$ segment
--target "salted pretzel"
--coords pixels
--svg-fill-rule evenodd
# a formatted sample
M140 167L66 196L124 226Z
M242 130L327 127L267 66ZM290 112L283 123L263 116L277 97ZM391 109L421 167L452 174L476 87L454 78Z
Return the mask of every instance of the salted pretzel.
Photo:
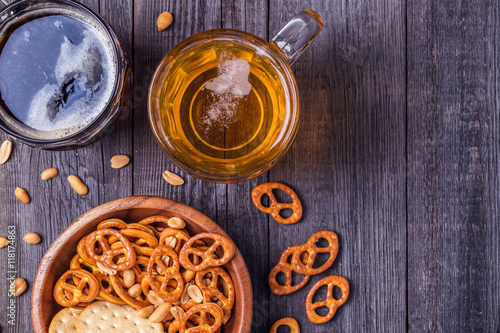
M165 241L170 237L174 237L176 240L175 244L174 249L178 254L179 252L182 247L190 238L189 234L184 230L180 229L169 228L165 228L161 233L160 235L159 244L161 245L165 245Z
M292 293L302 288L309 280L309 275L304 275L304 276L299 284L292 286L292 275L294 271L292 265L288 263L288 258L293 255L298 246L294 246L288 248L283 252L277 265L274 266L270 272L268 278L268 282L271 292L276 295L287 295ZM280 285L275 277L281 272L285 275L285 285Z
M127 227L127 229L134 229L143 231L148 233L156 238L160 233L153 227L148 225L144 225L137 223L129 223Z
M116 228L119 230L122 229L125 229L129 226L126 222L121 219L117 218L112 218L101 221L98 225L97 230Z
M269 182L256 186L252 191L252 199L254 204L259 210L272 216L279 224L293 224L297 222L301 219L303 212L302 204L294 191L284 184L273 182ZM278 189L284 191L292 198L292 203L282 203L278 202L273 192L273 189ZM287 218L281 217L280 212L285 209L289 209L293 210L293 214ZM262 195L267 194L271 203L269 207L265 207L262 203Z
M322 273L332 265L336 258L338 251L338 238L335 232L324 230L313 234L307 243L297 246L293 253L291 263L294 271L301 274L310 275L314 275ZM316 257L318 253L328 253L329 255L328 259L321 267L313 268ZM321 239L325 239L328 243L328 246L324 247L319 247L315 244ZM302 262L301 257L304 253L308 254L307 260L306 264Z
M90 257L90 256L87 251L86 246L86 240L88 236L84 236L79 242L77 246L77 253L80 255L81 259L95 266L96 265L96 261Z
M284 317L286 318L282 318L277 321L271 326L270 333L277 333L278 328L282 326L288 326L290 329L290 333L300 333L300 329L297 320L291 317Z
M142 279L147 276L147 267L149 263L150 257L150 256L137 255L135 265L131 268L134 272L135 273L136 283L141 283Z
M108 276L114 291L124 302L133 307L137 309L141 309L148 306L152 304L147 300L146 295L140 294L137 298L132 298L128 292L129 288L125 287L125 285L122 275L121 277L122 271L117 274Z
M150 225L154 226L154 228L161 232L163 230L168 227L168 223L169 217L164 216L160 215L155 215L153 216L147 217L138 222L139 224L146 225Z
M120 232L112 229L101 229L93 232L87 236L86 243L86 250L90 257L96 261L100 262L110 268L119 271L131 268L135 263L136 257L136 253L127 237ZM120 248L112 249L108 241L108 237L115 237L124 245ZM99 255L96 251L96 244L99 244L102 251ZM121 256L121 259L119 263L114 262Z
M305 305L307 317L312 323L317 324L325 323L332 319L337 309L346 302L349 295L349 284L346 278L338 276L328 276L315 283L309 292L306 299ZM327 284L327 295L325 300L319 302L313 303L313 299L314 295L318 289ZM342 292L342 297L337 300L333 297L333 287L335 286L339 287ZM322 307L326 307L330 310L326 316L321 316L316 313L316 309L320 308Z
M98 272L92 273L97 279L99 283L99 291L98 296L100 299L105 300L114 304L122 305L126 304L115 292L113 287L109 276L105 274Z
M185 312L184 316L180 319L179 326L179 333L216 333L222 324L224 314L221 308L213 303L203 304L197 305ZM189 329L188 320L193 317L196 317L197 326L190 328ZM215 320L212 324L210 318L210 314Z
M72 259L70 263L70 269L83 269L90 272L91 273L100 272L99 268L95 265L93 265L86 261L82 259L80 255L76 254Z
M213 267L196 273L195 281L197 285L203 293L204 303L209 303L213 301L214 297L222 302L221 308L225 314L229 313L233 308L235 300L235 288L230 276L225 270L219 267ZM211 275L211 283L208 287L204 282L207 275ZM224 280L225 288L219 288L219 282Z
M197 272L207 269L209 267L221 266L231 260L235 252L235 247L231 240L218 234L212 233L200 233L190 238L181 249L179 256L179 260L183 267L192 271ZM208 249L203 251L193 247L194 243L202 239L208 239L213 240L213 244L210 245ZM216 251L220 246L224 252L218 257L214 258L212 255L216 253ZM195 264L192 257L197 256L201 258L201 264Z
M152 255L148 264L147 274L151 288L159 297L168 302L176 302L181 296L184 286L184 281L182 276L179 271L180 267L178 255L172 248L161 244L160 246L156 247ZM161 258L165 255L170 257L171 266L167 267ZM154 277L154 272L158 272L162 278L161 283L157 283ZM175 287L171 287L172 280L176 281Z
M83 269L70 269L63 274L57 281L53 291L53 296L57 303L65 307L71 307L76 305L81 302L89 302L95 299L99 291L99 282L93 274ZM75 276L78 279L74 279ZM84 289L87 287L88 285L88 289Z
M127 237L127 239L131 242L133 247L135 251L138 255L144 255L151 256L153 250L158 246L158 242L157 238L153 235L146 231L139 230L134 228L120 229L120 233Z

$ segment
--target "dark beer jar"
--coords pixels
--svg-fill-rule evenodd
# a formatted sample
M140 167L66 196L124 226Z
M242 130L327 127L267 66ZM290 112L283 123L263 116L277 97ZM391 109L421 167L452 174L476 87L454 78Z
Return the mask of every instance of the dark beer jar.
M64 1L52 0L48 1L32 0L21 0L8 5L0 11L0 33L0 48L0 56L8 38L6 33L10 28L33 19L53 15L60 15L61 11L68 14L70 18L82 17L93 25L100 27L99 31L103 32L105 40L109 42L111 54L115 63L114 72L114 86L105 105L97 115L80 129L65 136L54 138L42 138L19 130L20 126L12 126L16 121L23 126L26 126L6 109L1 101L0 128L14 138L34 147L49 150L69 150L79 148L90 144L109 132L116 120L127 111L127 105L130 98L130 90L132 83L132 75L130 67L130 62L118 37L109 24L105 22L103 18L82 4L69 0ZM3 0L0 0L0 8L4 7Z

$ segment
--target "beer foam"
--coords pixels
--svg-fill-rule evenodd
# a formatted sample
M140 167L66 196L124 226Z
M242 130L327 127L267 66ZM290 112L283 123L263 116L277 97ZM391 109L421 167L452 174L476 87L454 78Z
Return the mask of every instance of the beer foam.
M227 59L218 63L218 76L205 84L205 88L211 91L214 102L209 105L203 116L203 123L207 126L212 126L215 121L225 128L236 120L236 110L242 98L246 96L250 93L252 88L249 81L250 65L246 59Z
M100 114L106 106L114 88L115 66L110 56L109 48L105 45L87 29L83 33L84 38L80 44L74 45L66 36L60 48L60 52L55 69L56 84L47 84L35 94L30 106L26 123L30 127L39 131L56 132L64 131L67 133L59 133L60 137L76 131L87 125ZM79 95L71 104L67 103L60 111L54 110L54 99L60 96L65 84L71 81ZM103 67L108 69L103 71Z

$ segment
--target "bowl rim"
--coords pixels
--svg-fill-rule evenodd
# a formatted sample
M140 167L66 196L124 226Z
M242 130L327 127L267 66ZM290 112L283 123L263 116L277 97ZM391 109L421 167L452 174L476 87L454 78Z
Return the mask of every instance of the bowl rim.
M40 314L43 310L41 305L42 297L42 290L45 280L50 273L51 264L56 256L59 248L67 238L66 236L70 235L77 231L83 225L95 219L99 216L116 210L143 209L156 209L160 210L173 205L183 210L183 214L193 220L200 221L203 226L207 228L209 232L214 232L231 239L227 233L216 223L206 215L194 208L174 200L156 196L129 196L105 203L89 210L78 217L72 222L59 234L46 251L38 266L36 274L33 282L30 307L32 323L34 332L45 332L44 329L48 332L48 326L42 322ZM238 273L241 277L240 289L242 302L241 306L243 310L240 321L236 325L240 333L249 333L252 325L253 311L253 291L250 276L245 262L239 250L236 245L235 255L229 263L235 263L238 269ZM249 288L248 297L243 297L243 289ZM244 283L247 288L242 288Z

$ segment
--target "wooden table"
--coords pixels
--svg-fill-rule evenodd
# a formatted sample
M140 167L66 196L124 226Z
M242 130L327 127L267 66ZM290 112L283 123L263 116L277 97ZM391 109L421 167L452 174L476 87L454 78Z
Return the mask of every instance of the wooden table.
M190 205L212 218L230 234L243 254L251 275L254 291L253 332L267 332L274 321L284 316L297 317L303 332L499 332L500 326L500 190L499 126L500 10L498 1L423 0L419 1L275 0L234 1L86 0L85 4L102 14L118 32L134 62L133 109L106 138L88 147L70 152L44 152L15 142L12 158L0 168L0 234L6 235L8 226L14 226L17 237L16 260L18 275L32 282L39 261L53 240L72 220L92 207L128 195L151 195L167 197ZM146 93L153 70L166 52L178 42L196 32L219 27L241 29L269 39L302 8L314 9L325 19L325 29L293 67L300 89L302 110L300 131L290 151L271 171L249 182L227 185L204 182L183 174L169 161L153 138L146 116ZM333 230L340 236L340 253L329 271L312 278L305 288L289 296L273 296L267 285L267 274L286 247L304 242L319 229ZM280 181L294 188L305 206L303 221L291 226L279 225L251 204L250 189L266 181ZM303 302L313 282L326 275L341 275L350 281L351 293L347 302L328 324L316 326L306 320ZM7 323L6 248L0 251L0 324L5 332L31 332L30 289L17 300L15 327ZM80 198L67 184L66 175L78 174L89 186L89 194ZM165 9L174 13L174 24L164 32L156 31L156 16ZM134 163L118 171L110 168L109 159L116 154L130 155ZM166 169L182 174L187 183L179 187L170 186L160 175ZM28 189L33 202L26 206L13 197L16 185ZM58 167L61 176L46 182L40 180L40 172L49 167ZM38 245L28 245L21 240L26 232L38 232L44 240Z

